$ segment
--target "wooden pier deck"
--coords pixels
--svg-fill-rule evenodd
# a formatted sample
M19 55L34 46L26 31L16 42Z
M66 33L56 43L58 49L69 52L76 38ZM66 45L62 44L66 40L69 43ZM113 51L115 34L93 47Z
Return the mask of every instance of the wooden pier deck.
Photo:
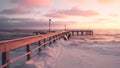
M68 37L73 36L78 35L76 36L83 35L93 35L93 31L91 30L75 30L77 31L71 30L73 31L65 31L55 32L47 34L41 35L37 34L33 36L23 38L17 39L6 41L0 42L0 52L2 55L2 66L0 66L0 68L9 68L9 65L17 61L18 61L23 58L27 56L27 60L29 60L33 57L30 55L33 55L31 54L37 50L40 52L42 47L44 46L45 47L48 43L49 45L53 43L61 38L65 38L64 39L67 40L66 38L70 38ZM15 49L19 48L21 47L26 47L26 53L22 55L11 60L10 59L10 51L14 50ZM38 43L38 47L37 47L33 49L31 48L31 44L32 44L34 43Z

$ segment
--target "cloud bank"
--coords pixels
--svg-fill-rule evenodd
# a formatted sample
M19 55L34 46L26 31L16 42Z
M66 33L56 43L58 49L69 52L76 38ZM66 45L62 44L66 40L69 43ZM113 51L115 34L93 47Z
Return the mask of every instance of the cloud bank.
M44 28L48 27L49 23L48 24L48 20L41 20L43 19L39 20L35 20L30 18L9 18L0 16L0 28L5 29L19 28L28 28L37 27L41 29ZM67 24L71 24L74 22L70 21L54 21L53 23L52 21L52 25L51 23L52 27L58 27L58 28L65 25L65 22Z
M17 15L20 14L18 15L23 14L28 14L34 12L33 8L39 8L44 7L48 7L52 5L52 2L49 0L11 0L9 1L13 4L14 4L18 5L14 8L9 9L5 9L1 11L0 10L0 14L11 15Z
M100 14L96 11L92 10L82 10L77 8L73 8L68 10L63 10L49 13L44 16L56 18L65 18L71 16L76 16L89 17L98 15Z
M120 2L120 0L62 0L63 2L70 3L78 5L85 5L89 3L94 2L98 4L105 5L112 4Z
M43 7L52 5L52 2L49 0L11 0L11 2L17 4L21 7L28 7L26 8L30 7L28 8L35 7Z

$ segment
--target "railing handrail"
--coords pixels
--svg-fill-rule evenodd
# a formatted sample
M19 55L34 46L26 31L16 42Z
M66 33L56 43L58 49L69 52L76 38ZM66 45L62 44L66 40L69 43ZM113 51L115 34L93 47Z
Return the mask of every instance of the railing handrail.
M32 44L33 43L47 38L60 34L67 32L69 31L62 31L60 32L51 33L49 34L39 35L27 37L17 39L5 41L0 42L0 53L7 51L9 51L20 47L25 46L28 44Z

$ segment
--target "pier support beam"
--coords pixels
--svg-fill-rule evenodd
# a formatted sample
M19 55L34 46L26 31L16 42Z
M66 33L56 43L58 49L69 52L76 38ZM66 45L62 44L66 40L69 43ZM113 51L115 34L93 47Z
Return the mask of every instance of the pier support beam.
M72 30L71 34L72 32L72 36L74 36L74 32Z
M72 31L71 32L72 36L76 36L83 35L93 35L93 30L74 30Z
M85 32L81 31L81 35L84 35L84 33Z
M78 33L77 31L77 35L78 37Z

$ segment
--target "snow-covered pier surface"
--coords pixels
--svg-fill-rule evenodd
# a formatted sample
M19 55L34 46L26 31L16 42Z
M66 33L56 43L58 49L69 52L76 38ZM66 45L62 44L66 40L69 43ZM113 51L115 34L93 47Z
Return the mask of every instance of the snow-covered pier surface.
M98 35L96 36L80 36L72 37L70 40L66 41L62 40L64 39L59 40L57 43L53 44L50 46L48 46L42 50L40 54L31 60L27 62L24 65L16 67L19 68L120 68L120 42L119 35Z

